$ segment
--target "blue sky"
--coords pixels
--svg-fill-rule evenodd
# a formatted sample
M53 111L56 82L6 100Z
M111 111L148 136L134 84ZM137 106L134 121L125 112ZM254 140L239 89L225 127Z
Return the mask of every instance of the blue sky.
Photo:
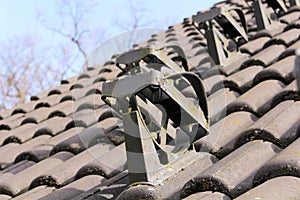
M55 13L57 1L51 0L0 0L1 4L0 11L0 43L7 41L8 38L15 35L29 34L47 40L51 35L48 30L46 30L41 25L37 19L37 11L45 13L55 21L57 17ZM205 1L203 0L191 0L187 1L179 0L155 0L147 1L140 1L147 14L145 14L149 20L154 21L156 26L159 28L164 28L172 23L181 22L184 17L190 16L200 10L211 7L215 3L220 1L218 0ZM118 34L121 30L113 29L111 25L121 18L123 20L130 17L130 11L128 11L128 0L115 0L107 1L100 0L92 15L89 20L92 26L101 28L108 31L111 36Z

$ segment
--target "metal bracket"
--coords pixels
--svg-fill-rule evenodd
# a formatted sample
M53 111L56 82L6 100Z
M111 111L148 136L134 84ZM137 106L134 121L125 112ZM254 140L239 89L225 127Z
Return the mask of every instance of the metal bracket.
M189 69L189 67L185 54L183 50L180 46L174 45L170 45L168 46L155 48L149 47L142 48L135 50L133 50L124 54L117 58L116 62L118 67L125 72L134 67L139 66L139 62L143 60L144 62L149 63L157 63L166 65L177 71L184 71ZM178 66L173 60L168 57L164 49L166 48L171 48L178 54L181 59L182 63L182 67ZM121 67L122 63L126 67Z
M152 184L159 184L173 174L172 164L178 162L188 155L195 155L189 153L194 151L192 142L207 134L209 126L209 117L207 101L203 84L199 78L195 74L183 71L182 67L176 66L172 62L164 61L172 66L167 66L163 64L159 67L148 64L145 66L136 66L131 68L124 76L116 80L104 83L102 89L102 100L122 115L124 126L129 176L130 183L141 182L149 182ZM149 53L161 59L160 55L155 50L147 48L140 51L133 51L123 55L117 59L119 63L129 64L145 58ZM182 88L189 88L194 92L194 97L186 97L182 92Z
M272 19L271 15L267 11L265 6L263 5L262 0L246 0L247 3L250 8L253 9L255 16L257 27L257 31L266 31L266 33L272 36L280 32L284 29L283 25L277 21L277 17L276 17ZM287 13L288 12L288 8L286 6L286 2L281 0L265 0L265 1L268 5L270 7L274 10L274 12L277 16L281 16L283 13ZM290 7L294 6L292 5L297 5L297 0L290 0Z
M254 0L253 3L254 12L258 31L263 30L268 30L270 29L273 22L273 21L270 16L267 12L265 7L263 5L261 1L262 0Z
M272 8L276 14L280 14L278 13L282 12L286 13L288 10L286 6L286 0L282 1L283 0L265 0L265 1L268 5L268 6ZM254 5L253 5L255 0L245 0L248 5L250 9L252 9ZM299 0L290 0L290 6L291 6L294 4L292 3Z
M206 37L208 46L208 51L213 60L215 64L225 65L228 60L234 54L238 53L238 50L233 51L229 51L230 47L229 42L226 37L226 36L233 40L237 43L239 39L244 39L242 40L248 41L246 20L244 14L241 9L235 8L215 8L211 10L203 13L199 13L195 16L192 17L193 23L200 32ZM241 25L234 19L230 12L234 11L238 14ZM218 23L222 27L224 35L219 31L215 27L214 23Z
M285 4L282 0L268 0L266 1L268 5L268 6L272 8L275 12L275 13L279 14L279 12L284 12L285 14L288 10Z
M290 7L291 7L295 6L300 7L300 1L298 0L290 0L289 3L290 3Z
M265 30L272 30L278 28L279 24L279 22L274 20L272 20L270 15L267 11L261 0L253 0L253 5L256 22L258 31ZM276 10L287 12L287 9L282 1L278 0L268 0L267 2L269 6L273 8L276 13Z

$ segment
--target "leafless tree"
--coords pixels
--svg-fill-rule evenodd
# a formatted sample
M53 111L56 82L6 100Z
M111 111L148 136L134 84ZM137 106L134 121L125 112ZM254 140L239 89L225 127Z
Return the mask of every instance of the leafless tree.
M122 33L118 35L118 38L114 41L116 53L118 54L122 52L130 50L133 46L135 44L142 41L146 41L150 38L152 34L157 33L163 29L156 27L157 21L153 20L153 17L149 11L144 5L144 1L140 0L128 0L124 1L119 1L125 3L120 5L120 8L126 10L126 17L116 17L115 20L114 26Z
M68 0L64 0L62 1L58 1L57 11L58 17L59 22L54 23L48 20L49 16L45 16L39 13L38 18L43 26L47 29L54 32L67 39L66 43L71 42L77 49L77 51L72 51L75 55L73 56L78 62L83 61L85 68L89 67L88 59L88 55L92 50L94 48L98 46L103 39L103 37L98 37L104 35L104 30L93 30L89 27L89 23L88 18L93 12L94 7L96 7L96 2L92 1L88 1L78 0L74 1ZM67 67L64 68L68 70L74 66L70 65ZM78 60L78 54L82 58Z
M44 51L38 46L38 42L31 36L27 35L22 37L13 37L6 43L1 45L0 50L0 88L1 86L0 95L0 110L9 108L20 103L24 103L29 96L35 94L44 90L55 83L57 83L60 78L61 71L51 65L55 64L49 59L48 55L43 53Z
M44 27L60 37L60 39L51 43L50 47L46 45L44 41L39 41L34 37L29 35L25 36L14 37L5 44L1 44L0 49L0 110L7 109L24 102L31 96L59 83L60 79L65 78L70 75L70 71L79 72L82 66L78 67L84 63L85 68L89 66L88 54L102 42L103 42L107 33L102 29L94 27L90 27L88 18L92 18L94 9L96 7L96 3L92 1L76 0L77 1L67 0L58 1L57 12L55 19L43 14L38 14L37 18ZM128 6L130 16L125 20L118 18L118 23L114 24L121 31L127 31L136 29L140 27L149 25L146 10L143 6L141 1L136 1L128 0Z
M122 31L131 31L141 27L146 27L151 23L147 16L148 16L147 8L146 10L144 6L143 7L143 2L140 0L130 0L126 1L127 5L122 9L127 9L127 11L129 14L128 18L122 19L124 18L116 18L116 26Z
M0 110L8 109L29 99L30 96L40 92L48 88L58 84L61 79L71 74L70 70L79 73L82 63L87 61L88 51L93 48L91 44L96 45L100 41L94 40L92 44L90 39L98 37L90 37L96 35L95 30L90 30L87 21L87 15L91 13L93 8L94 4L86 1L75 1L65 0L58 2L58 12L60 23L58 27L49 25L40 17L46 17L39 14L38 18L47 29L62 36L68 40L58 42L54 40L50 47L44 41L40 41L35 37L31 35L13 37L8 41L0 46ZM77 51L73 48L77 46ZM88 67L88 62L84 64Z

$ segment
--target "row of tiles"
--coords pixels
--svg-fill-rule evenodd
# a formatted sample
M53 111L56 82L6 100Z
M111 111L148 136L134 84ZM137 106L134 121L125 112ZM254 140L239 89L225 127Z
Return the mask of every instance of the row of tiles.
M86 101L83 105L81 99L78 104L72 101L66 101L60 104L58 104L59 108L53 107L42 107L28 114L17 114L13 116L16 118L8 118L1 121L11 130L1 130L0 143L3 145L12 142L22 143L36 136L44 134L52 135L53 136L72 127L76 122L78 126L87 127L94 123L113 116L120 117L102 102L100 94L94 94L82 99ZM272 80L265 80L241 95L237 92L231 91L226 88L220 89L209 97L209 105L211 113L212 124L232 113L243 110L253 113L258 117L269 111L280 102L287 99L296 99L296 81L291 82L290 84L286 86L280 81L270 79ZM53 130L53 125L58 123L56 122L60 121L61 126L56 126ZM248 71L248 69L253 69L253 66L242 71ZM63 116L63 121L58 118ZM77 107L82 109L76 109Z
M104 104L99 97L89 96L83 98L84 91L91 91L95 92L102 84L95 83L86 88L81 88L71 92L71 96L67 94L60 98L55 95L49 96L47 101L37 104L41 106L36 108L43 109L43 111L39 110L34 111L27 114L18 113L8 118L1 120L1 129L6 129L10 130L24 124L30 122L37 123L55 116L64 115L62 116L71 115L70 111L74 112L87 107L92 107L96 108ZM285 83L291 82L293 78L293 72L294 66L293 62L294 56L289 56L270 66L263 70L261 66L255 66L249 67L230 76L225 78L223 75L214 75L204 80L205 85L207 86L207 90L209 94L215 92L223 87L228 87L233 90L237 91L241 93L247 91L247 89L263 80L270 78L275 78L281 80ZM35 119L36 113L43 113L44 115L39 119ZM33 103L28 103L26 110L31 110L33 107ZM299 41L290 47L294 49L300 45ZM252 81L251 76L245 76L248 72L255 76ZM288 66L284 68L280 66L283 65ZM71 102L67 100L76 100ZM54 105L50 108L47 106ZM59 103L64 99L63 103ZM72 109L70 109L70 105L72 105ZM101 91L97 92L101 94ZM81 99L77 101L76 99Z
M74 153L77 153L83 150L86 146L90 146L96 142L103 142L118 145L124 141L124 136L122 130L122 124L119 118L113 115L110 110L107 111L101 108L97 110L93 110L87 109L80 112L76 113L74 120L69 117L55 117L46 121L46 123L37 125L35 124L26 124L14 130L5 132L1 132L1 143L3 144L0 148L0 159L1 169L6 168L16 162L30 158L37 162L59 151L67 150ZM5 153L10 151L10 154Z
M1 193L7 195L15 195L22 194L17 198L22 198L26 196L32 197L33 194L39 198L46 195L50 199L55 196L64 199L64 195L75 195L84 192L81 188L85 187L91 189L91 185L99 188L106 180L114 179L107 188L121 192L117 182L127 176L127 171L120 173L126 169L126 158L124 144L111 150L111 147L100 144L92 147L88 150L74 156L74 155L68 152L61 152L50 157L34 165L29 161L26 163L22 163L23 170L17 173L17 167L9 173L8 171L3 175L6 179L0 183ZM204 161L208 162L206 168L197 168L197 172L200 174L186 184L181 192L181 197L186 197L192 194L205 191L213 191L221 193L234 199L245 192L244 196L251 196L252 191L246 192L251 189L260 191L261 187L265 188L270 182L277 181L276 177L289 176L298 177L300 174L298 148L300 140L298 139L283 150L268 142L258 141L248 142L215 164L208 160L202 159L202 165ZM77 160L83 161L92 161L91 163L83 167L83 163ZM68 194L67 189L74 190L75 194ZM123 190L126 186L127 182L123 180ZM111 155L120 155L119 159ZM103 194L102 190L97 192ZM87 194L80 194L83 196L89 195ZM97 158L93 153L97 153ZM117 196L111 196L112 199ZM30 191L26 192L29 187ZM10 177L10 181L4 181L9 179ZM19 180L22 176L22 181ZM16 174L9 174L15 172ZM47 187L42 186L47 185Z
M196 147L199 151L208 151L220 158L224 157L221 161L233 154L228 154L236 149L240 153L241 149L239 147L245 143L250 144L248 141L258 139L266 140L282 146L286 146L299 137L299 112L294 110L300 109L299 103L290 101L283 102L259 119L247 112L239 112L228 115L225 119L212 126L210 134L195 143ZM65 151L73 152L77 155L65 164L61 164L61 168L55 168L46 175L42 173L40 178L34 173L29 182L23 183L23 187L37 186L40 184L52 184L55 186L59 186L74 180L74 177L81 177L85 175L96 173L108 178L112 177L118 172L126 169L126 157L124 148L124 144L112 150L113 146L109 141L104 142L105 136L99 139L100 144L92 146L91 141L95 141L95 138L99 138L99 131L93 127L83 130L81 134L77 135L76 127L62 134L66 135L69 131L74 133L70 140L66 140L55 147L56 151L50 158L54 157ZM23 157L28 160L19 159L18 162L2 171L4 175L1 179L8 180L5 178L11 178L12 174L16 173L21 177L29 173L23 170L27 165L22 162L27 162L28 166L33 165L38 168L39 164L45 162L49 159L48 155L42 156L36 165L33 160L29 161L31 157ZM46 140L50 141L48 136L40 136L30 141L39 147L43 147ZM102 163L93 160L97 154L92 152L102 152L109 151L105 159L101 158ZM40 153L41 149L34 148L27 153L34 157L38 157L32 155ZM90 150L83 151L84 148L90 146ZM6 185L12 181L6 182L8 183L4 183L5 188L10 188ZM104 167L109 163L110 167ZM9 151L14 153L14 149ZM11 183L10 187L16 183ZM28 145L25 142L23 146ZM118 157L112 156L113 155L118 155ZM282 123L285 119L286 123ZM277 124L281 124L280 128ZM289 154L293 158L293 154ZM67 174L64 170L68 170ZM39 169L38 171L45 172ZM103 148L107 150L100 150ZM253 156L255 153L251 153ZM70 166L73 166L71 170ZM35 179L33 182L33 176Z

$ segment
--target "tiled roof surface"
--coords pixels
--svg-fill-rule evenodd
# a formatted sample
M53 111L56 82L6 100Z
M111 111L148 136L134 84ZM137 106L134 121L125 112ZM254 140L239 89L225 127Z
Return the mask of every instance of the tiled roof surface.
M240 49L243 56L238 61L215 67L205 68L205 74L202 78L206 86L208 101L214 108L211 112L211 125L209 134L195 142L195 148L204 157L200 164L191 167L189 176L181 176L179 172L175 183L168 179L164 185L155 188L168 198L203 199L300 199L300 125L300 103L297 93L297 83L293 74L295 66L295 49L300 47L300 8L294 8L279 17L280 27L271 33L256 31L256 24L253 12L244 1L228 0L214 6L219 8L225 5L242 8L247 20L249 42L241 45ZM129 188L127 163L122 122L117 116L101 99L101 88L104 81L116 78L122 71L116 67L114 58L103 66L96 66L79 76L62 81L61 85L32 97L30 102L0 113L0 200L13 198L20 199L114 199L125 190L122 199L139 198L154 199L155 195L149 187L140 185ZM202 54L207 42L201 33L192 25L191 18L186 18L184 22L170 27L167 31L156 34L149 41L138 44L135 48L160 42L168 44L175 41L182 47L191 66L202 70L201 65L207 63L207 54ZM175 53L170 51L169 56L176 61ZM225 96L226 102L220 102Z

